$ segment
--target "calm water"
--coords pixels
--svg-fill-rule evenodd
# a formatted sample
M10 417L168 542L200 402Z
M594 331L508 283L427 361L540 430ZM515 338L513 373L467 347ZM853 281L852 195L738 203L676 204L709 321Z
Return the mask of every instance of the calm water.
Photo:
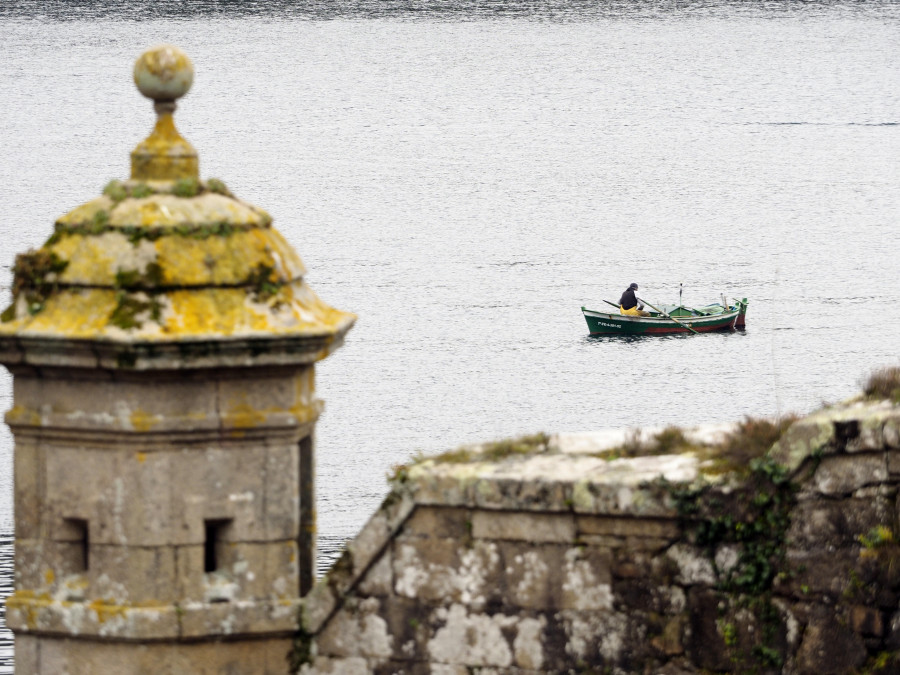
M892 3L682 2L227 2L137 3L129 10L47 1L0 4L0 79L4 90L0 130L0 259L6 289L13 255L45 240L56 217L97 194L108 179L128 176L128 153L153 125L152 109L130 82L131 63L147 46L170 41L187 50L197 67L195 86L176 114L180 129L199 151L203 176L223 178L238 195L267 209L307 262L310 283L328 302L361 315L345 346L319 368L319 392L329 405L318 427L318 486L322 567L360 527L386 491L385 472L417 451L433 452L467 442L536 431L585 430L609 426L719 421L808 410L853 394L869 369L898 362L900 211L900 6ZM751 298L746 333L634 340L588 338L579 306L600 308L635 280L649 301L673 302L683 281L686 303L705 304L724 294ZM11 441L4 427L0 439L0 593L11 590ZM0 672L10 672L11 645L0 636ZM9 378L3 378L0 395L9 408Z

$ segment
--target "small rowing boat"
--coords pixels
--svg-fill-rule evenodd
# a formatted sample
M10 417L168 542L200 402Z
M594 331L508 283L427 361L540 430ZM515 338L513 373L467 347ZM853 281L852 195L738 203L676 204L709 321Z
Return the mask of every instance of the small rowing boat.
M618 310L606 312L581 308L591 335L651 335L696 332L694 333L739 329L744 329L748 302L747 298L740 300L735 299L733 304L728 304L724 301L697 308L692 308L681 305L659 305L655 307L646 303L651 310L648 316L622 315ZM615 303L604 301L616 307Z

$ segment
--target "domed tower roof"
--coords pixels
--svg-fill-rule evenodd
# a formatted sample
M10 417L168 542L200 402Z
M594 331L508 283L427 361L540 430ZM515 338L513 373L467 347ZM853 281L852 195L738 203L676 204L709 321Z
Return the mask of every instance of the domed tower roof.
M147 369L311 362L324 357L340 344L356 317L323 303L303 280L305 269L298 255L272 226L272 218L263 210L237 199L219 179L199 180L197 153L177 132L173 119L175 100L185 94L193 81L193 66L183 52L167 45L146 52L135 64L134 80L143 94L154 100L158 119L152 134L133 151L130 180L109 182L101 195L57 219L53 234L40 249L16 256L12 303L0 316L0 362Z

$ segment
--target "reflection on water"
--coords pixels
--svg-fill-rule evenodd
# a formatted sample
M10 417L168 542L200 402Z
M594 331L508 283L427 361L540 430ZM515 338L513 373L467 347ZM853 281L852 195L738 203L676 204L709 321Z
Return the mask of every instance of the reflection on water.
M0 3L0 82L4 82L0 207L17 217L0 219L0 295L7 294L12 256L46 240L56 216L98 194L106 181L127 171L127 151L149 130L151 110L129 85L130 63L149 43L174 42L188 50L197 67L197 85L179 109L179 128L199 151L205 177L220 175L240 197L265 208L308 264L311 286L327 301L361 316L343 348L317 371L317 388L328 406L317 429L320 575L384 498L387 470L418 452L440 452L464 443L541 431L584 431L613 426L694 424L803 411L853 394L866 369L895 358L900 305L897 274L900 132L896 48L900 41L900 3L598 0L432 1L356 0L99 2L22 0ZM674 303L682 281L689 305L721 292L751 298L747 332L647 337L589 337L579 308L613 296L636 280L652 302ZM0 532L11 530L11 441L0 428ZM0 538L0 592L10 591L12 543ZM0 669L11 670L9 632L0 632ZM9 409L9 378L0 375L0 405Z
M510 18L552 21L587 21L601 19L665 19L674 16L716 16L763 15L773 17L801 14L808 16L833 10L836 5L856 14L881 12L887 2L865 3L824 0L796 3L779 0L717 0L585 0L195 0L189 3L178 0L141 0L124 3L108 1L85 3L81 0L19 0L0 4L0 17L63 21L95 19L129 20L235 18L269 17L284 20L382 19L414 21L479 21Z

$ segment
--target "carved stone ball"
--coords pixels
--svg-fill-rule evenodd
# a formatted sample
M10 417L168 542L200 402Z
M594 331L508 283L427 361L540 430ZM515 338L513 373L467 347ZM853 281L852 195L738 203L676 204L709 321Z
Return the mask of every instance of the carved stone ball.
M135 63L133 74L134 81L141 94L156 101L172 101L185 95L192 85L194 74L193 64L184 52L178 48L170 45L162 45L144 52Z

